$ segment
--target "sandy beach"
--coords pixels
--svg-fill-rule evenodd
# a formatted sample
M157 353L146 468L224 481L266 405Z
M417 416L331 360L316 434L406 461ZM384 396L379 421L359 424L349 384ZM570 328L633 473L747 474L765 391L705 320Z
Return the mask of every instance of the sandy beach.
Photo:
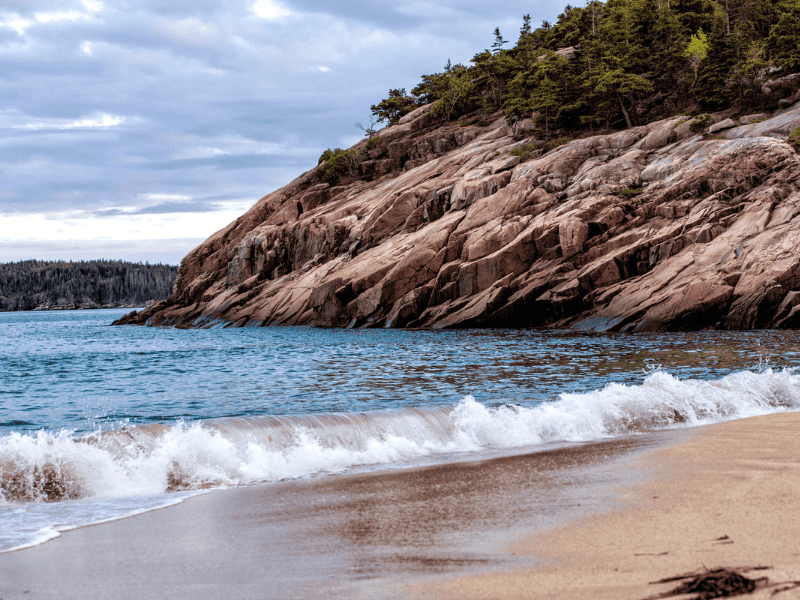
M608 509L619 501L614 488L629 485L645 475L641 469L630 466L633 456L686 437L686 433L673 431L598 443L571 445L528 454L480 458L435 465L391 469L217 490L188 500L179 505L112 522L67 531L59 538L29 549L0 554L0 598L217 598L224 599L343 598L401 598L407 596L406 584L441 577L524 568L536 560L508 549L521 533L550 530L557 525Z
M249 598L592 598L639 599L670 590L675 584L653 586L649 582L706 567L770 566L764 570L745 573L751 577L768 577L770 583L800 579L800 438L800 414L781 414L689 430L672 431L524 455L286 482L210 492L173 507L64 533L60 538L33 548L0 555L0 598ZM769 598L778 587L757 590L755 597ZM800 598L799 589L781 592L777 598Z
M702 428L689 441L643 454L634 459L649 468L653 478L619 490L625 503L608 513L596 515L514 543L518 552L545 559L543 563L531 569L443 581L431 586L417 586L408 592L411 598L451 598L557 598L640 599L670 591L681 582L653 585L647 583L705 568L766 566L770 568L743 573L751 579L768 577L768 585L755 591L750 598L800 598L800 589L787 589L783 583L800 579L800 413L791 413L745 419Z

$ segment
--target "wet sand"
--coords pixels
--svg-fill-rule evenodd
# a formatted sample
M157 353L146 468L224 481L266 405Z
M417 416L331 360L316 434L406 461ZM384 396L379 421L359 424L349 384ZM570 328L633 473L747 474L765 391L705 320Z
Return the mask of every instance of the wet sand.
M205 598L244 599L267 598L410 598L414 599L589 598L640 599L669 590L674 584L653 586L649 582L706 567L770 566L768 570L748 573L778 583L800 578L800 413L746 419L700 429L668 432L603 443L574 446L533 454L322 478L215 491L170 508L69 532L42 546L0 555L0 598ZM775 587L756 591L755 598L800 598L800 588L771 595Z
M535 556L514 546L520 535L550 530L564 523L608 510L625 501L617 492L647 478L653 468L635 459L644 453L691 437L690 432L668 432L609 442L565 447L532 454L320 478L215 491L190 499L183 504L126 519L65 532L60 538L33 548L0 555L0 599L24 598L202 598L206 599L303 598L402 598L419 593L407 584L502 571L522 571L536 564Z
M651 582L703 568L765 566L770 569L745 573L749 578L767 577L773 586L757 590L750 598L800 599L800 589L784 590L781 582L800 580L800 414L794 413L746 419L700 429L689 441L636 456L634 462L652 471L652 479L619 489L625 503L606 512L563 525L543 533L526 536L513 544L515 551L541 560L536 566L499 573L446 579L407 588L407 597L445 599L588 598L624 600L644 598L669 591L677 584L647 585Z

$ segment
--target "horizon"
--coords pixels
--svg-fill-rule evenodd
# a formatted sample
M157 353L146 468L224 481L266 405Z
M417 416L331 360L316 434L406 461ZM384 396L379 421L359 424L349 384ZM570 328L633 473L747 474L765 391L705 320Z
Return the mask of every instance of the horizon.
M476 1L445 0L433 5L355 0L323 7L306 0L259 0L224 4L218 1L163 6L144 0L134 9L99 0L63 1L54 6L41 0L11 0L0 12L0 49L7 67L2 77L7 91L0 106L0 123L6 148L0 209L0 263L34 260L123 260L177 265L188 252L247 211L258 200L314 167L325 148L350 147L364 136L356 123L370 123L370 106L386 97L390 88L414 88L423 74L440 72L448 60L465 63L492 42L495 26L510 40L517 40L524 13L530 13L533 23L554 19L564 8L541 2L511 2L491 8Z
M103 263L119 263L143 266L156 266L173 267L177 268L181 264L153 263L146 261L127 261L116 259L111 259L103 258L70 260L58 259L37 259L25 259L14 261L4 262L0 262L0 267L8 265L17 265L32 262L49 265L63 263L68 264Z

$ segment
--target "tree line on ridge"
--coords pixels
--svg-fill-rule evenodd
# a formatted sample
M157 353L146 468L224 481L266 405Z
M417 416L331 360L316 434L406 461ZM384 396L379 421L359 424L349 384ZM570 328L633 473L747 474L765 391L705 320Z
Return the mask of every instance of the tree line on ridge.
M480 110L484 116L503 109L509 122L534 115L537 135L545 140L554 135L568 135L633 126L679 114L732 109L740 112L778 108L779 99L760 92L765 81L800 72L800 0L607 0L589 0L583 8L567 5L554 24L545 21L535 30L525 14L517 41L512 47L497 28L492 47L476 54L467 65L447 63L443 72L421 76L421 82L407 94L405 89L391 89L387 98L370 108L377 121L395 125L402 116L423 105L432 104L431 115L447 122Z

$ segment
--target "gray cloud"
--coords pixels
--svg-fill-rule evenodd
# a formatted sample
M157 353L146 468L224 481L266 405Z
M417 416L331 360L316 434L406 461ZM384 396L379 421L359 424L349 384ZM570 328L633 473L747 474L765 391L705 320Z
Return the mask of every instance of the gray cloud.
M78 240L53 242L45 240L33 242L16 242L11 244L0 241L0 255L6 263L33 259L44 260L94 260L102 258L111 260L146 261L151 263L178 264L181 258L201 243L204 238L177 238L175 239L145 239L129 241L118 241Z
M221 209L221 204L204 201L190 201L186 202L167 202L134 210L127 210L115 208L103 210L95 211L93 215L100 218L105 217L125 216L157 214L195 213L210 212L215 212Z
M183 159L150 164L151 168L168 170L173 169L179 170L208 167L226 170L236 170L266 167L282 165L287 166L295 164L296 160L292 157L284 157L255 154L246 155L242 154L199 158Z
M313 167L323 149L350 145L362 135L354 123L369 123L369 108L394 87L413 88L422 74L440 71L448 59L463 63L492 42L492 29L499 25L507 38L515 40L523 13L530 12L534 21L553 20L560 10L542 3L439 0L434 3L395 2L370 0L275 0L291 14L272 20L260 18L251 10L254 0L148 0L103 2L71 0L5 0L0 8L0 230L5 215L38 214L56 215L72 208L107 220L172 212L209 214L230 198L256 200ZM144 200L158 194L186 197L186 202ZM0 262L20 255L8 245L0 247ZM63 246L65 253L80 252L75 244Z
M304 12L315 13L319 12L327 15L367 22L371 24L390 29L408 29L421 24L426 20L424 11L404 13L397 10L403 3L393 2L386 2L370 0L357 0L330 2L322 3L316 0L291 0L287 5Z

